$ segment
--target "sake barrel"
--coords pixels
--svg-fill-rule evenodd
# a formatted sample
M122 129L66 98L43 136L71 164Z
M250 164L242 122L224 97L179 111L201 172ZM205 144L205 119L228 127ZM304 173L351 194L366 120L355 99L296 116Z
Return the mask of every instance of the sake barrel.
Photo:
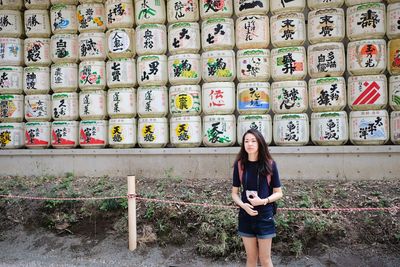
M50 68L48 67L25 67L24 69L23 82L23 87L25 94L45 94L49 93L50 89Z
M107 113L106 109L107 105L106 100L106 92L102 90L96 90L94 91L83 91L79 93L79 115L82 120L101 120L106 118Z
M386 70L387 54L386 41L383 39L372 39L370 40L362 40L348 43L347 53L347 68L350 73L354 75L378 74L382 73Z
M136 89L132 88L115 88L113 89L109 89L107 93L107 108L108 114L110 118L129 118L136 117L136 106L137 108L136 99L137 99L136 94Z
M367 76L352 76L348 78L348 101L349 107L353 110L375 110L382 109L386 108L388 100L387 93L387 80L385 75L369 75Z
M137 131L136 122L135 118L118 118L109 120L108 135L108 142L111 148L131 148L135 146L137 141L136 133Z
M79 0L79 3L83 4L86 3L103 3L106 1L102 0Z
M344 3L344 0L328 0L330 1L322 0L307 0L307 4L309 9L313 10L327 8L337 8L341 7Z
M201 90L200 85L180 85L178 86L171 86L169 89L169 109L172 116L195 116L201 114Z
M388 62L387 66L388 70L391 75L396 75L400 74L400 39L393 39L395 40L390 40L388 44Z
M168 57L168 70L169 82L171 85L194 84L199 84L201 80L201 59L199 54L179 54L173 55Z
M384 38L386 31L386 9L384 3L367 3L350 7L347 9L346 24L346 28L347 36L351 41L363 39L374 38Z
M23 131L24 123L0 123L0 148L3 149L13 149L22 148L24 145L24 133Z
M306 30L304 14L302 13L284 13L275 15L271 17L271 42L274 47L283 47L292 46L303 45L306 39Z
M202 49L205 51L214 50L233 49L235 45L235 39L234 24L233 19L229 18L215 18L211 19L203 20L201 29L202 39Z
M267 49L270 41L269 34L269 21L268 16L264 15L245 15L247 16L238 17L236 20L236 47L239 49L253 49L258 48L263 49Z
M137 54L140 55L163 54L165 54L167 50L167 33L166 26L161 24L145 24L139 25L136 29L136 39L135 39Z
M182 22L194 22L199 20L199 6L198 1L188 0L167 0L167 18L169 23Z
M348 122L347 115L346 111L339 111L335 112L329 112L311 113L311 138L312 142L316 145L344 145L348 140Z
M387 0L387 3L393 3L400 2L400 0ZM380 2L380 0L379 1L377 0L376 1ZM372 2L372 1L371 0L371 2Z
M23 40L18 38L4 38L0 37L0 47L3 49L0 49L0 66L18 66L23 65Z
M275 114L290 113L303 113L307 111L308 105L307 89L307 85L306 81L285 81L283 82L273 82L271 86L272 88L272 109Z
M251 129L255 129L257 130L263 135L264 139L268 145L271 143L272 139L272 120L270 115L268 114L261 115L259 114L256 114L252 115L239 115L238 117L237 130L237 141L240 146L243 142L243 137L247 130Z
M389 139L389 118L387 110L368 110L366 111L351 111L350 114L349 124L350 126L350 141L355 145L382 145L386 143Z
M50 121L52 117L51 102L51 96L47 94L44 94L40 95L26 95L25 98L25 109L24 107L25 115L25 120L29 122L38 121Z
M79 64L79 88L82 90L104 90L106 85L105 61L84 61Z
M304 47L300 46L298 47L275 48L271 50L271 73L273 81L296 80L301 80L305 78L307 74L306 52Z
M342 76L346 69L345 52L343 43L339 42L330 42L328 43L315 44L308 46L308 70L309 74L312 78L316 78L338 76Z
M132 88L114 88L107 91L107 107L108 115L112 118L131 118L136 117L136 89Z
M0 95L0 122L22 122L24 118L24 96L22 95L15 95L8 94L4 95Z
M49 38L51 34L51 27L50 23L49 12L47 9L43 10L33 9L29 9L31 10L25 10L24 15L24 22L25 34L30 38Z
M23 78L23 69L22 67L14 66L0 66L0 94L21 94L23 91L22 76Z
M232 82L217 82L213 83L204 83L202 86L202 110L205 115L224 114L232 114L235 110L235 84Z
M270 101L271 97L270 88L270 84L267 82L251 82L247 83L237 83L237 110L239 114L261 114L268 113L270 109Z
M58 63L51 65L51 89L55 92L73 92L78 90L78 64L74 63Z
M22 9L23 5L23 0L2 0L0 3L0 10L4 10L2 9L9 10L18 10Z
M78 27L77 10L75 5L68 5L59 4L53 5L50 9L50 13L51 29L53 34L70 33L77 33Z
M82 4L77 6L77 10L78 28L79 32L87 32L91 31L98 32L104 32L106 29L105 8L103 4L99 3L92 3L88 4Z
M23 32L23 27L22 23L21 12L16 10L0 10L0 36L5 37L13 37L18 38L22 36Z
M166 12L165 1L153 0L135 0L135 14L136 22L138 25L151 23L154 24L164 24L166 20Z
M180 22L174 23L169 25L168 30L168 50L171 54L186 53L198 53L200 50L200 37L201 39L199 23L195 22Z
M270 50L266 49L250 49L246 50L237 50L237 65L236 70L238 82L245 82L268 81L270 78Z
M105 14L107 18L106 22L106 26L108 29L119 28L132 28L135 22L134 17L134 12L132 0L110 0L105 2Z
M63 4L73 5L77 5L78 1L79 0L50 0L52 5Z
M117 29L111 29L106 32L107 46L107 55L109 59L120 58L126 58L135 56L136 51L135 50L135 33L134 29L122 28Z
M175 147L196 147L200 146L202 138L201 116L184 116L182 117L172 117L170 120L170 143Z
M28 66L48 66L52 63L51 59L50 46L50 38L28 38L24 40L24 45L25 65Z
M398 111L392 111L390 115L390 122L391 136L391 140L393 144L399 145L400 143L400 112Z
M296 114L275 114L273 121L273 139L276 145L281 146L301 146L306 145L309 141L309 121L307 113L298 113Z
M330 77L326 78L309 79L309 105L312 111L316 112L335 111L340 111L344 109L346 105L346 83L344 77Z
M53 121L51 127L51 144L53 148L65 148L65 149L69 148L69 149L77 147L79 143L79 139L78 132L79 122L77 121Z
M389 79L389 104L392 109L396 111L400 111L400 76L391 76Z
M289 1L285 0L281 1L276 1L272 0L271 2L270 0L270 10L272 14L275 14L287 12L303 12L304 8L305 8L306 2L305 0L293 0Z
M157 85L159 86L166 85L168 81L168 75L167 56L163 55L149 55L147 56L139 56L137 60L137 79L139 86L148 86Z
M215 50L213 51L209 51L202 53L202 77L203 81L208 82L233 82L236 76L236 71L235 52L232 50Z
M210 18L212 18L231 17L233 13L233 0L215 1L203 0L199 0L200 10L200 16L202 20L204 20Z
M50 5L50 0L25 0L25 8L28 9L46 10L49 9Z
M79 50L78 52L79 47L78 42L78 35L74 34L56 34L51 37L51 58L53 63L64 63L62 62L70 63L74 63L78 62Z
M395 3L393 4L389 4L387 7L387 29L386 34L390 40L391 39L400 38L400 29L398 23L398 21L400 17L400 3Z
M78 105L78 93L74 92L64 92L60 93L54 93L52 96L52 114L53 120L58 121L68 121L77 120L79 116Z
M32 149L33 148L49 148L51 143L51 134L50 136L51 128L51 123L49 122L27 122L24 129L25 131L25 147Z
M308 12L308 31L307 29L309 43L313 44L323 42L341 42L345 36L345 17L344 12L342 8L328 8L324 9L319 9ZM328 4L327 2L323 4Z
M222 147L233 146L236 141L236 120L235 115L204 115L203 118L203 145L210 147Z
M138 143L140 147L147 148L161 148L166 146L169 140L168 129L168 122L167 118L138 118Z
M82 61L91 60L95 60L104 61L107 57L107 52L106 37L105 33L101 32L86 32L79 35L79 59Z
M133 87L137 85L136 72L136 63L134 58L123 58L119 59L108 60L106 64L107 84L108 88L116 88L129 87Z
M82 120L79 124L79 143L82 148L104 148L108 143L108 121L104 120Z
M383 1L381 0L345 0L345 4L348 8L349 7L361 4L370 3L378 3ZM387 2L391 3L389 2L393 1L397 1L395 0L388 0Z
M269 10L269 0L256 0L258 1L250 0L234 0L234 7L235 15L237 16L254 15L254 14L261 15L267 14Z
M167 87L163 86L151 86L147 87L139 87L137 90L137 112L140 117L162 117L168 115L168 91Z

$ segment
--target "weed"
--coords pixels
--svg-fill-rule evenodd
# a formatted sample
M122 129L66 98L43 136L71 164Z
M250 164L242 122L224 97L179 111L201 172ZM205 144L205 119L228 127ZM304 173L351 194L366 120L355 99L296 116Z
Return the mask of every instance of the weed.
M301 196L301 199L299 205L302 208L310 208L312 205L311 201L312 201L307 193L303 193Z
M290 250L297 258L301 256L303 252L303 245L302 241L298 239L294 239L294 240L290 245Z

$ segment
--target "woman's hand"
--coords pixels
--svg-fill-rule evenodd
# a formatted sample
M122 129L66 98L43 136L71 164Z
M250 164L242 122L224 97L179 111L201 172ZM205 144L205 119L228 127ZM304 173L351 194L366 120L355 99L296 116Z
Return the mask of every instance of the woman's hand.
M248 198L249 202L254 206L258 206L266 204L265 203L265 199L258 198L260 197L256 195L253 195L253 198Z
M254 216L258 215L258 211L254 210L254 208L251 204L247 203L244 203L242 207L250 216Z

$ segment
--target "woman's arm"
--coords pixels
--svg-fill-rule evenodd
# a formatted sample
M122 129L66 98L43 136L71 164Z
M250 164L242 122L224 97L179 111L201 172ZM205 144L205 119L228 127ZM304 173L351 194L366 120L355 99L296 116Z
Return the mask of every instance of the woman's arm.
M254 208L251 204L247 203L244 203L241 199L239 193L239 187L234 187L233 185L231 195L234 202L240 207L248 213L248 214L252 216L256 216L258 213L257 211L252 208Z

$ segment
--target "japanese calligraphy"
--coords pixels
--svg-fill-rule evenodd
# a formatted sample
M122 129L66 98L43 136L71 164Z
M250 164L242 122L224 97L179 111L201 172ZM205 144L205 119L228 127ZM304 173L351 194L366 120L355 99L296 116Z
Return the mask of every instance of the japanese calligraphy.
M337 87L337 84L332 84L330 89L328 90L330 91L325 90L321 90L319 97L317 99L318 104L321 105L326 105L324 106L332 105L331 101L334 101L339 99L339 91Z
M332 36L331 32L333 31L333 25L334 21L332 20L332 16L326 15L321 17L320 18L320 22L319 22L321 25L321 32L319 32L319 34L325 37L328 36Z
M283 91L283 95L279 97L282 98L282 101L280 105L280 109L283 109L283 107L286 109L290 109L296 105L296 102L300 100L299 92L298 89L294 88L293 87L290 91L283 88L282 91Z
M328 70L328 68L336 68L337 65L336 64L334 52L330 51L328 54L328 59L324 54L320 54L318 57L318 61L317 68L318 72L327 72Z
M38 89L34 86L36 86L37 78L36 74L34 72L28 73L30 72L26 73L26 88L29 89Z
M377 13L371 10L368 10L367 13L362 13L359 22L357 22L357 25L361 25L362 28L373 26L371 27L376 28L378 22L379 24L380 20Z
M377 131L377 127L381 126L383 125L382 118L378 116L374 122L372 123L368 123L366 127L360 127L359 132L360 135L359 136L360 138L367 139L367 138L369 135L373 136L375 131Z
M290 120L287 126L287 133L286 131L284 140L288 141L292 141L292 140L297 142L299 139L298 135L297 137L298 131L298 125L297 126L291 121ZM296 124L298 124L299 123L297 121ZM297 127L297 132L296 130Z
M338 140L339 138L339 137L335 130L336 125L332 119L329 119L328 123L326 124L327 128L327 131L325 131L324 139L330 140L333 139Z
M187 141L191 138L190 137L188 133L188 124L182 123L184 124L178 124L176 131L178 138L179 141Z
M287 19L283 21L281 27L283 31L283 35L280 37L283 38L286 40L293 39L293 34L294 36L295 32L293 29L295 28L295 25L291 23L295 20Z

